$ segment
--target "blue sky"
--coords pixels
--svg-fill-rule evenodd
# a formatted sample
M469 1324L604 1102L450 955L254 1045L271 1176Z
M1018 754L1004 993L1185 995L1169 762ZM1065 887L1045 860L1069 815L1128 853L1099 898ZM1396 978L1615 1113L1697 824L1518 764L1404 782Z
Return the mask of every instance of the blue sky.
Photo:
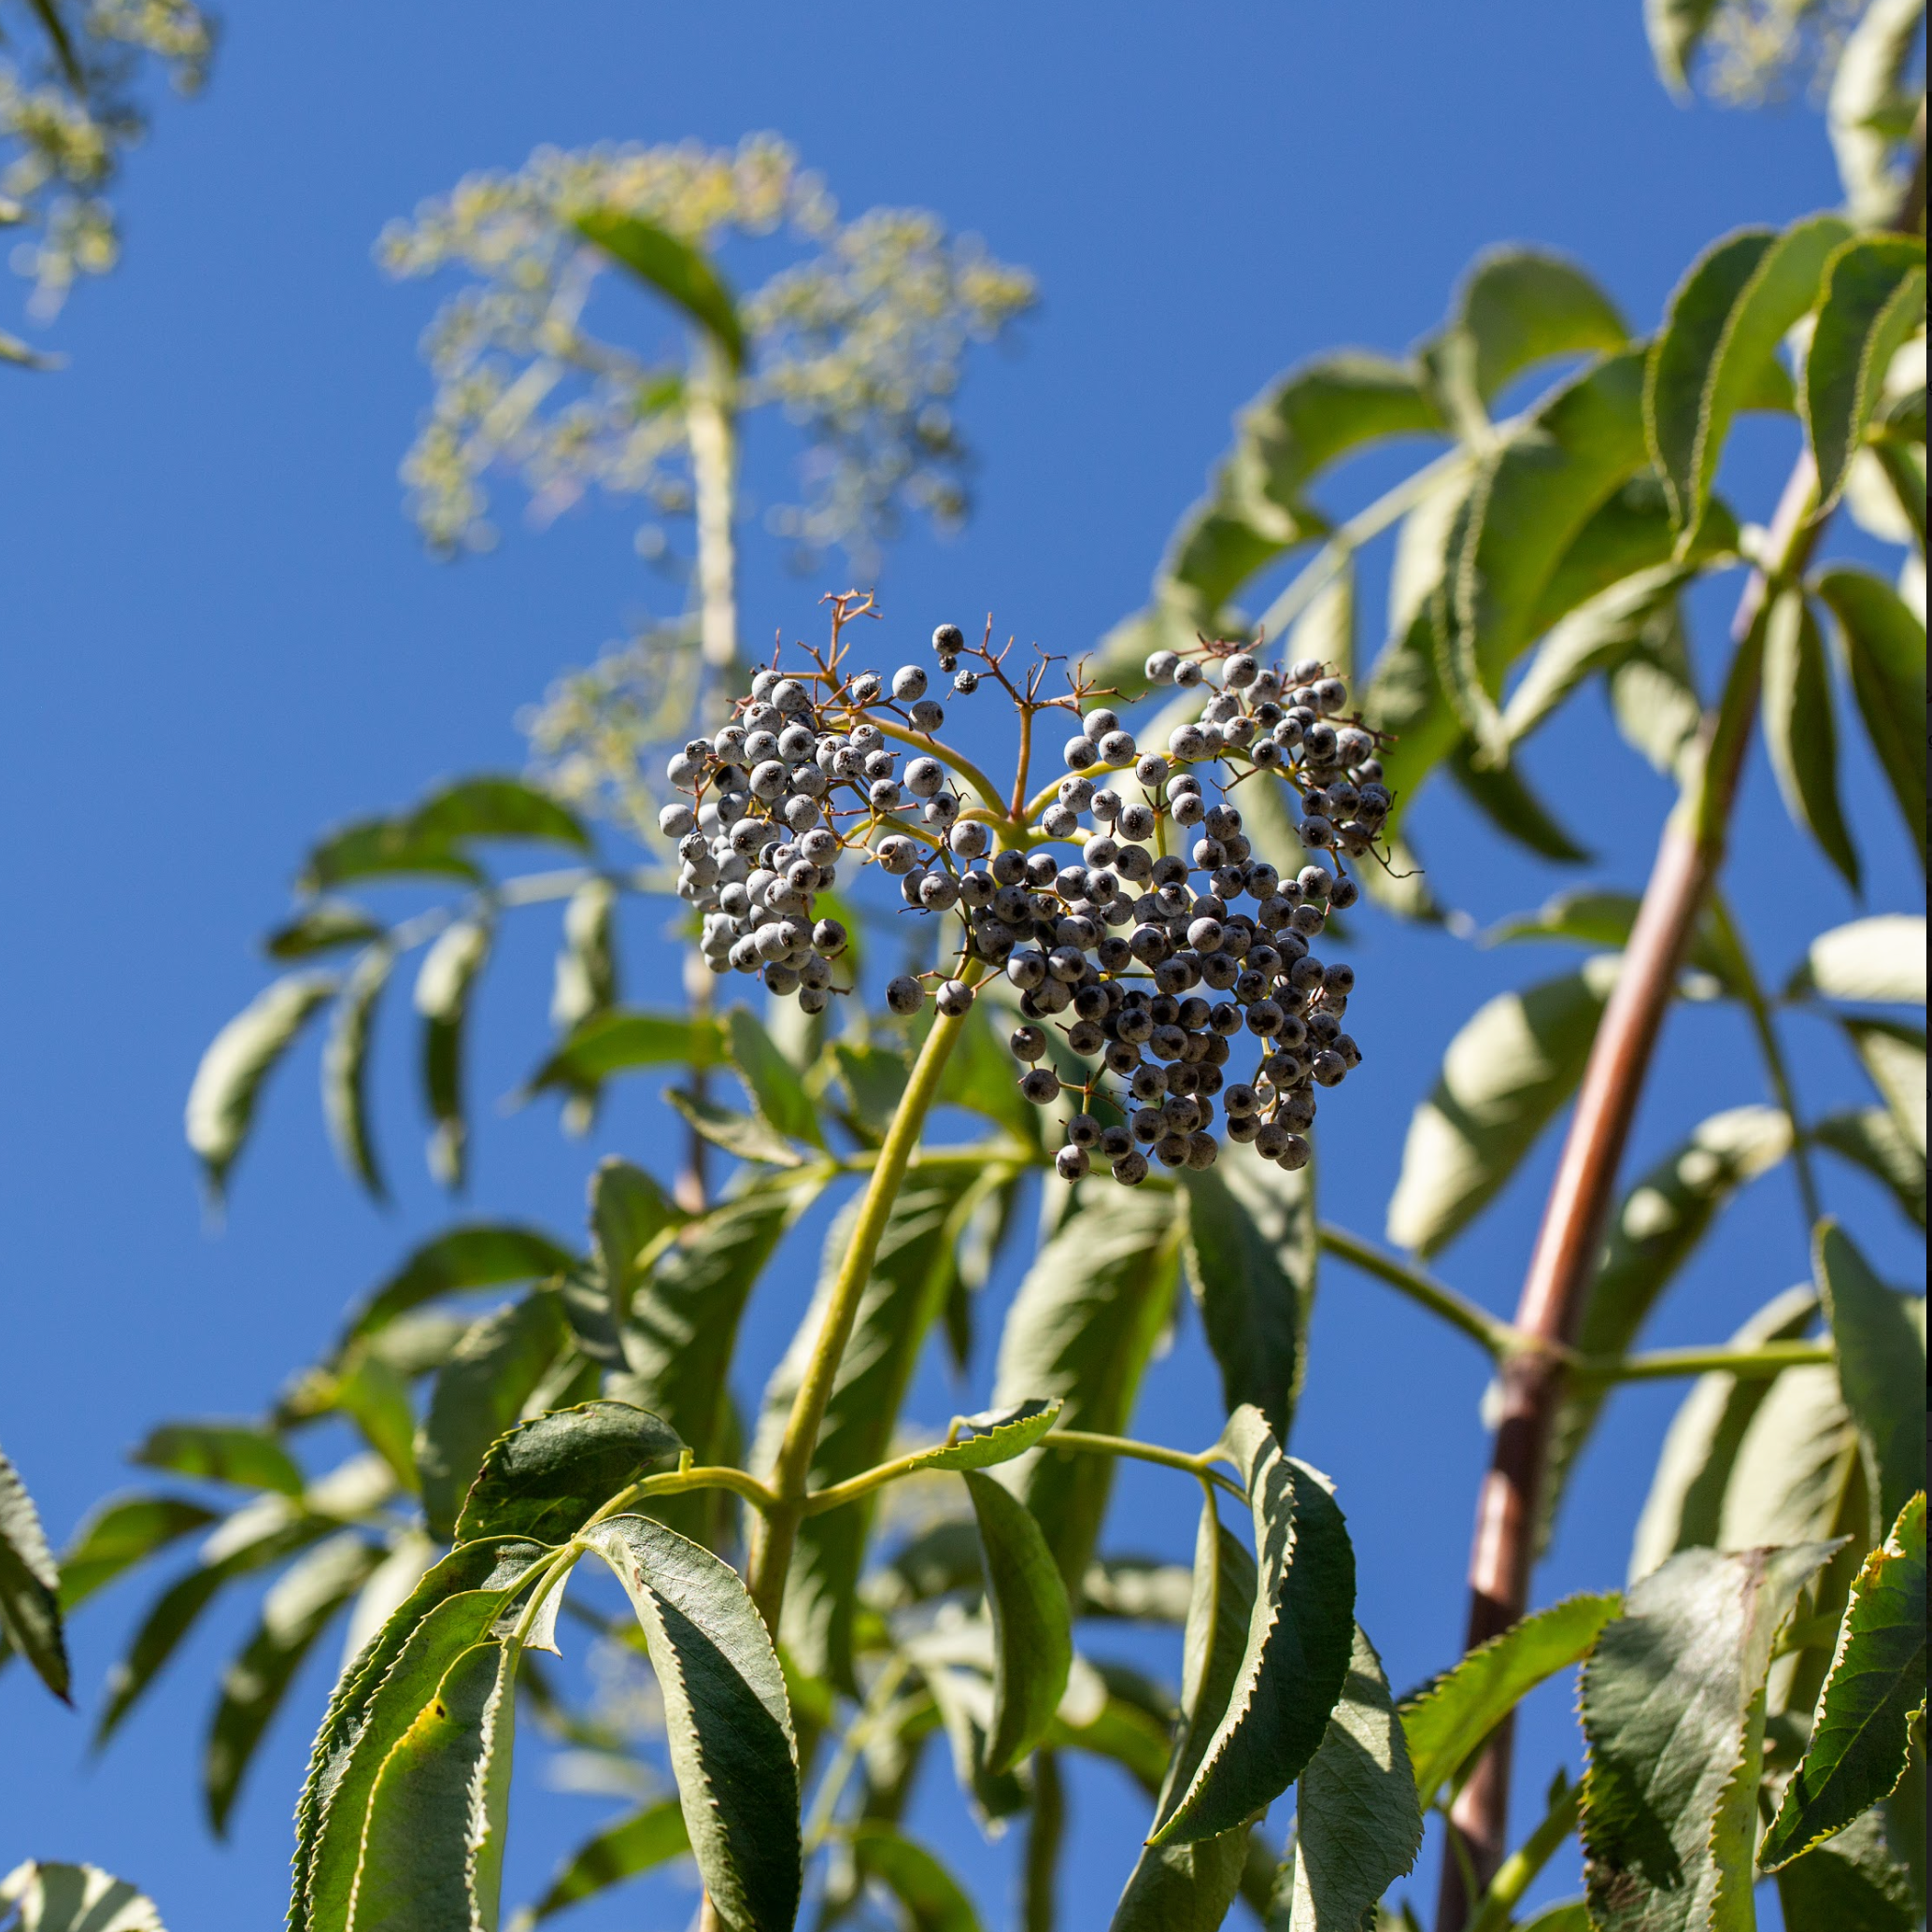
M899 638L965 613L1077 652L1141 600L1166 534L1226 442L1229 415L1288 362L1344 341L1399 349L1440 319L1459 269L1485 243L1527 239L1575 252L1645 329L1700 246L1739 222L1783 220L1838 197L1821 126L1801 106L1751 116L1673 107L1653 78L1635 0L1523 4L884 7L354 4L321 10L235 6L207 96L163 107L121 194L129 238L123 269L78 295L54 333L67 370L0 383L5 714L0 1176L9 1271L0 1430L59 1537L124 1474L123 1451L163 1415L249 1413L328 1339L341 1307L448 1212L421 1175L400 1027L391 1031L378 1097L400 1204L376 1215L332 1169L304 1054L275 1086L224 1229L206 1223L178 1122L199 1049L263 980L251 943L281 912L298 852L320 825L411 797L434 776L519 761L515 712L665 594L636 561L624 509L594 508L452 568L431 563L399 511L395 464L429 391L415 348L433 292L383 280L369 254L382 223L475 167L517 165L535 145L786 134L853 212L876 203L928 205L1040 276L1044 300L1007 353L974 360L960 413L980 458L977 519L957 542L916 534L891 551L879 590ZM243 1601L212 1618L106 1755L18 1669L0 1678L0 1869L27 1854L95 1859L149 1887L177 1925L241 1932L281 1910L289 1811L333 1657L311 1669L257 1766L227 1847L202 1828L195 1774L209 1688L249 1623ZM1361 1612L1399 1686L1454 1657L1481 1433L1482 1364L1467 1344L1362 1279L1327 1273L1297 1449L1336 1476L1361 1557ZM1492 952L1368 920L1350 1021L1372 1059L1324 1117L1325 1213L1377 1236L1408 1116L1455 1028L1489 992L1561 970L1568 954ZM500 1118L488 1103L525 1073L542 1031L552 931L531 927L508 946L480 1008L476 1206L575 1229L592 1157L616 1149L664 1168L662 1122L640 1095L612 1106L589 1145L564 1142L543 1109ZM1650 1458L1680 1390L1621 1397L1584 1466L1539 1596L1619 1584ZM1785 821L1760 758L1748 779L1731 888L1769 975L1854 907ZM1732 1213L1655 1323L1656 1342L1710 1342L1804 1271L1795 1196L1781 1174ZM1640 885L1668 800L1588 700L1531 752L1620 885ZM1652 1159L1701 1114L1762 1096L1740 1017L1709 1010L1673 1017L1631 1158ZM1444 893L1485 920L1537 902L1564 879L1483 836L1453 798L1431 792L1418 822ZM1103 1926L1143 1819L1111 1772L1078 1772L1063 1924ZM1442 1269L1489 1306L1511 1307L1553 1152L1546 1147ZM525 1896L600 1810L547 1787L535 1750L523 1762L509 1892ZM1215 1387L1197 1328L1186 1324L1147 1388L1140 1432L1186 1442L1212 1434ZM819 590L747 542L746 632L815 634ZM1896 814L1862 774L1850 795L1880 907L1915 902ZM1122 1540L1186 1551L1189 1498L1139 1471L1121 1483ZM1013 1841L980 1855L937 1788L916 1822L966 1858L993 1924L1008 1923ZM1752 425L1726 483L1742 516L1767 517L1789 453L1788 427ZM1917 1271L1903 1222L1869 1190L1834 1174L1830 1193L1896 1279ZM1562 1686L1533 1703L1519 1760L1531 1798L1577 1745ZM74 1633L90 1698L142 1600L138 1588L102 1600ZM1823 1030L1798 1026L1794 1044L1807 1104L1846 1103L1857 1084ZM804 1276L760 1304L746 1391L780 1350ZM661 1887L578 1924L682 1923L689 1895ZM920 1420L974 1405L932 1371L914 1400ZM1730 590L1698 606L1709 662Z

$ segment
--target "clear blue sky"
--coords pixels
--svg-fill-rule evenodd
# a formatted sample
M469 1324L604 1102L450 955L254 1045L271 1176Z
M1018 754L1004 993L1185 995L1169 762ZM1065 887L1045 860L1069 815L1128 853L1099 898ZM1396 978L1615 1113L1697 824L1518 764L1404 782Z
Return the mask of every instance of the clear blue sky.
M930 205L1040 275L1045 301L1013 354L975 361L961 411L982 460L978 520L948 546L916 535L892 552L880 588L904 635L985 609L1058 651L1079 650L1141 599L1167 532L1225 443L1229 415L1283 365L1343 341L1399 348L1438 320L1464 262L1487 242L1534 239L1582 256L1645 329L1702 243L1744 220L1783 220L1838 196L1820 125L1801 107L1753 116L1673 107L1652 77L1636 2L1314 5L687 7L353 3L325 9L235 6L206 98L166 104L126 180L126 264L78 296L56 332L66 373L0 380L6 950L0 957L0 1193L7 1233L0 1432L63 1538L156 1418L249 1412L328 1339L342 1305L447 1212L421 1176L401 1027L391 1029L379 1094L401 1205L383 1218L355 1197L324 1151L307 1052L277 1081L224 1230L206 1227L178 1122L199 1049L263 980L251 942L280 913L298 850L320 824L411 796L435 775L519 761L513 716L563 663L584 661L655 593L631 551L626 512L597 509L452 569L428 562L399 511L395 464L428 391L414 348L432 293L383 281L369 255L382 223L475 167L517 165L534 145L784 132L854 212L875 202ZM95 1859L151 1888L176 1927L255 1932L282 1909L290 1808L334 1655L309 1671L257 1767L227 1848L202 1828L197 1764L210 1685L249 1624L246 1598L212 1617L107 1755L17 1669L0 1681L0 1869L27 1854ZM1470 1348L1362 1279L1329 1271L1296 1447L1337 1477L1361 1556L1361 1613L1401 1686L1451 1661L1458 1641L1484 1375ZM1326 1211L1377 1236L1407 1120L1454 1029L1489 991L1561 969L1565 954L1497 955L1368 920L1351 1022L1373 1059L1324 1117ZM528 929L490 980L479 1023L477 1205L575 1229L591 1157L613 1148L664 1167L663 1125L639 1099L613 1106L588 1147L562 1142L542 1110L500 1118L488 1104L525 1073L543 1030L550 931ZM1620 1398L1584 1468L1539 1595L1620 1584L1642 1479L1678 1390ZM1803 1270L1793 1191L1781 1175L1734 1211L1655 1325L1658 1342L1712 1341ZM1667 801L1590 701L1529 760L1579 788L1568 814L1603 849L1613 883L1640 884ZM1786 826L1760 760L1750 776L1734 889L1770 972L1853 906ZM1739 1017L1703 1011L1673 1020L1633 1156L1648 1160L1701 1114L1762 1094ZM1562 880L1477 836L1453 800L1432 793L1419 821L1446 893L1485 919L1537 902ZM1103 1926L1143 1819L1111 1772L1081 1770L1063 1912L1070 1932ZM1469 1293L1511 1306L1550 1163L1548 1148L1442 1266ZM600 1807L546 1790L536 1749L523 1758L509 1896L524 1897ZM1215 1389L1197 1329L1188 1325L1147 1389L1142 1432L1191 1442L1212 1433ZM816 631L816 595L754 542L746 575L746 634ZM1138 1474L1122 1483L1119 1541L1186 1549L1188 1499ZM1881 905L1910 902L1902 838L1888 803L1862 785L1854 795ZM964 1854L994 1925L1009 1922L1012 1844L974 1854L945 1793L917 1820ZM132 1589L82 1615L74 1641L89 1702L143 1598ZM1577 1754L1566 1688L1534 1703L1521 1759L1530 1786ZM1896 1279L1916 1257L1892 1208L1835 1173L1830 1189ZM1756 431L1732 481L1741 514L1767 516L1788 449ZM1830 1041L1801 1032L1798 1079L1813 1107L1857 1091ZM578 1916L584 1927L682 1923L690 1895L665 1888ZM760 1303L751 1370L776 1355L807 1271ZM972 1405L929 1373L914 1404L923 1421Z

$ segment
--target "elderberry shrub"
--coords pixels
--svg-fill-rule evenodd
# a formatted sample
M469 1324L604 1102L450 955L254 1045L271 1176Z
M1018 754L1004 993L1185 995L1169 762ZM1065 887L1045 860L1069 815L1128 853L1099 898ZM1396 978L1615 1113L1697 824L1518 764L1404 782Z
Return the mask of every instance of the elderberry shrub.
M882 675L847 669L840 629L870 605L837 599L831 653L808 652L812 669L760 669L726 726L670 759L667 777L690 798L666 805L659 822L680 858L677 892L702 914L702 954L714 972L753 974L814 1015L827 1009L847 933L816 910L847 854L897 878L908 908L958 919L949 968L895 977L884 990L889 1011L909 1017L930 998L954 1018L973 1005L975 980L1001 971L1016 995L1021 1021L1009 1039L1028 1101L1064 1108L1057 1172L1071 1183L1103 1164L1125 1186L1144 1180L1151 1157L1169 1168L1211 1166L1221 1131L1290 1171L1306 1164L1318 1088L1339 1086L1362 1058L1342 1022L1356 975L1314 953L1328 916L1358 897L1345 860L1372 852L1390 808L1375 733L1349 714L1346 684L1317 660L1269 667L1249 647L1203 640L1198 652L1157 651L1145 664L1150 682L1205 691L1201 713L1152 751L1074 675L1068 697L1044 697L1044 658L1016 686L999 655L944 623L931 639L940 668L961 697L996 679L1033 728L1043 713L1066 712L1074 728L1060 749L1069 774L1025 810L959 788L967 767L934 738L945 719L919 663ZM1281 782L1295 799L1310 861L1290 877L1255 856L1231 793L1240 783Z

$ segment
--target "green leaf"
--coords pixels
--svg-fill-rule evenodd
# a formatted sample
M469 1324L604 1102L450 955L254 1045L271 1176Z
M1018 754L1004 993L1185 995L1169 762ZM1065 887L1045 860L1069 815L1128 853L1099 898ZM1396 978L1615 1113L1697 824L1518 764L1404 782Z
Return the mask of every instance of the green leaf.
M1922 1491L1909 1499L1882 1545L1868 1556L1854 1584L1811 1738L1759 1851L1759 1868L1772 1872L1847 1825L1894 1791L1907 1766L1911 1718L1926 1702L1926 1638L1925 1497Z
M384 1553L357 1530L346 1530L325 1541L290 1567L267 1594L256 1629L225 1671L205 1752L204 1788L210 1826L218 1836L223 1836L245 1772L294 1675L318 1639L375 1570Z
M1423 1821L1404 1736L1379 1657L1357 1625L1348 1675L1319 1748L1301 1774L1298 1795L1291 1932L1357 1932L1389 1885L1412 1869L1422 1841Z
M731 1060L744 1083L760 1120L784 1137L824 1144L815 1107L795 1069L749 1009L741 1005L732 1008L726 1017L726 1035Z
M1387 1213L1387 1238L1422 1255L1433 1254L1476 1216L1505 1183L1579 1082L1620 960L1609 955L1588 961L1581 971L1488 1001L1465 1025L1447 1049L1437 1085L1411 1119L1399 1178Z
M335 993L338 982L333 974L299 972L275 981L216 1035L198 1065L186 1107L186 1138L203 1162L210 1187L220 1195L229 1170L247 1139L263 1082L293 1044L304 1025Z
M1580 1318L1574 1344L1586 1355L1613 1357L1628 1350L1669 1286L1695 1253L1721 1211L1740 1189L1782 1162L1791 1150L1790 1122L1781 1109L1755 1105L1727 1110L1700 1123L1679 1147L1637 1181L1614 1215ZM1544 1523L1553 1522L1572 1468L1608 1396L1607 1387L1598 1384L1573 1388L1562 1400L1554 1427L1543 1491Z
M1258 1408L1280 1442L1287 1440L1303 1379L1318 1260L1313 1168L1286 1177L1245 1146L1230 1143L1214 1169L1183 1172L1188 1206L1183 1252L1188 1284L1220 1371L1225 1406L1229 1413L1244 1402Z
M82 1524L61 1556L59 1597L63 1610L71 1610L131 1569L183 1537L218 1520L217 1513L198 1503L175 1496L135 1494L104 1501Z
M1212 1499L1200 1515L1184 1641L1184 1666L1180 1720L1157 1798L1154 1824L1158 1832L1191 1785L1240 1684L1255 1610L1257 1575L1255 1558L1221 1523ZM1247 1848L1247 1820L1223 1833L1194 1841L1151 1841L1144 1845L1114 1915L1110 1932L1213 1932L1220 1925L1239 1885Z
M446 1672L458 1656L485 1638L514 1599L543 1550L525 1542L489 1542L459 1547L428 1570L345 1671L335 1686L311 1750L308 1771L298 1804L289 1932L346 1925L370 1796L388 1754L434 1696Z
M462 1044L471 996L476 977L488 959L493 934L488 922L476 919L459 919L446 928L424 956L415 987L415 1006L424 1020L422 1074L426 1106L435 1125L430 1145L430 1172L447 1186L460 1186L464 1177L467 1131L462 1091Z
M1754 406L1769 382L1784 375L1777 352L1792 327L1816 305L1827 261L1853 232L1842 217L1826 214L1801 220L1781 234L1766 229L1745 230L1718 241L1699 258L1671 299L1665 326L1651 347L1646 375L1645 422L1651 456L1669 493L1673 519L1688 542L1703 515L1733 419L1740 410Z
M1926 1225L1926 1171L1924 1152L1912 1144L1910 1136L1888 1108L1867 1108L1828 1115L1815 1123L1811 1129L1812 1140L1865 1170L1890 1190L1900 1208L1923 1230Z
M1591 1759L1584 1783L1581 1823L1592 1925L1605 1932L1747 1931L1751 1925L1750 1873L1763 1744L1764 1681L1775 1637L1802 1588L1831 1553L1827 1544L1728 1554L1683 1550L1630 1590L1623 1615L1605 1627L1583 1671L1582 1712Z
M490 1445L517 1422L525 1403L570 1337L558 1295L540 1290L475 1324L436 1376L416 1447L426 1519L432 1534L444 1541L451 1539L462 1500Z
M849 1841L858 1871L886 1887L903 1909L913 1932L980 1932L980 1922L971 1897L932 1853L888 1824L864 1821L854 1826Z
M648 1173L613 1155L602 1161L590 1186L590 1215L594 1253L609 1300L612 1315L620 1324L627 1318L642 1271L640 1265L646 1250L687 1218Z
M577 232L687 314L716 340L735 370L742 370L747 361L748 344L733 294L707 256L695 246L655 223L612 206L592 207L575 215L573 224Z
M1547 586L1561 559L1592 517L1647 461L1642 428L1642 355L1635 349L1609 357L1573 379L1512 426L1482 462L1448 535L1441 592L1434 608L1438 675L1463 728L1476 739L1478 764L1506 763L1508 748L1496 697L1508 668L1535 638Z
M1681 1405L1665 1438L1633 1542L1628 1574L1633 1583L1656 1569L1669 1556L1683 1548L1716 1545L1720 1540L1724 1499L1748 1428L1770 1392L1775 1377L1739 1377L1716 1371L1699 1377ZM1747 1352L1769 1342L1799 1339L1811 1328L1819 1309L1818 1297L1808 1287L1796 1287L1774 1298L1736 1330L1727 1345Z
M991 1477L969 1470L964 1478L978 1523L994 1639L994 1706L985 1759L987 1769L996 1775L1012 1768L1045 1737L1065 1689L1073 1654L1068 1597L1043 1533L1026 1506Z
M312 847L296 883L304 893L319 893L333 887L360 880L414 876L443 876L480 885L485 877L480 868L445 837L419 832L406 816L369 817L344 825L328 833Z
M267 1431L247 1424L177 1423L159 1426L129 1457L135 1464L189 1476L301 1497L305 1484L302 1470L280 1442Z
M603 1893L689 1852L689 1839L680 1806L675 1798L656 1802L593 1835L566 1860L548 1887L533 1907L511 1922L518 1928L540 1922L566 1907Z
M165 1932L158 1909L149 1897L97 1867L28 1859L0 1881L0 1924L9 1932Z
M1419 1802L1426 1811L1523 1697L1551 1676L1587 1656L1604 1627L1620 1612L1621 1598L1611 1594L1573 1596L1517 1622L1500 1635L1470 1652L1457 1664L1403 1701L1400 1714Z
M569 1031L591 1016L610 1010L618 997L615 940L616 888L606 879L596 876L576 888L566 904L563 919L563 945L556 959L551 1007L552 1024Z
M620 1401L592 1400L519 1424L490 1445L466 1498L455 1527L455 1541L463 1542L494 1536L521 1536L554 1544L568 1541L592 1513L641 1476L675 1465L684 1444L660 1418Z
M1498 831L1539 856L1558 863L1587 863L1594 855L1572 837L1533 791L1517 762L1489 767L1476 762L1474 740L1464 738L1448 759L1448 769L1455 783ZM1508 736L1507 718L1502 729Z
M1882 578L1842 564L1820 572L1812 587L1837 620L1857 706L1924 869L1925 859L1926 743L1916 723L1925 701L1926 646L1925 623Z
M1912 1495L1925 1487L1925 1298L1902 1295L1880 1283L1836 1221L1821 1221L1813 1240L1813 1271L1837 1346L1839 1380L1846 1407L1858 1431L1880 1526L1896 1520Z
M1787 987L1787 998L1815 993L1830 999L1868 1003L1926 1004L1926 929L1925 916L1893 914L1859 919L1824 932L1811 943L1805 960Z
M1627 655L1609 671L1607 682L1612 715L1620 734L1659 772L1683 789L1696 779L1702 749L1703 704L1691 661L1687 633L1681 606L1674 602L1664 609Z
M1835 504L1880 401L1883 380L1893 356L1924 323L1925 301L1925 245L1922 238L1894 234L1863 235L1845 243L1829 258L1825 291L1807 360L1805 391L1807 433L1818 469L1821 509Z
M292 960L336 948L383 939L388 930L362 908L344 901L321 900L304 909L297 916L271 933L263 943L267 956L279 960Z
M669 1089L664 1097L703 1138L744 1161L779 1168L795 1168L803 1165L804 1158L796 1146L759 1117L739 1113L679 1089Z
M1149 1841L1197 1840L1232 1828L1272 1801L1301 1774L1317 1749L1343 1686L1352 1653L1355 1561L1342 1516L1323 1479L1306 1466L1285 1456L1257 1410L1245 1406L1231 1415L1224 1440L1243 1472L1252 1506L1259 1576L1245 1649L1234 1691L1184 1796Z
M1644 21L1655 63L1663 84L1683 101L1689 98L1689 72L1711 24L1719 9L1720 0L1644 0Z
M1913 111L1925 90L1908 81L1913 55L1922 39L1925 0L1873 0L1853 25L1838 60L1828 97L1827 126L1850 208L1863 224L1878 225L1897 220L1906 172L1893 163L1898 139L1911 129Z
M348 976L322 1054L321 1077L324 1117L339 1160L376 1200L385 1200L388 1194L376 1150L369 1118L367 1068L376 1008L395 963L395 954L388 944L377 944L362 952Z
M373 1291L348 1324L346 1340L373 1334L409 1311L450 1292L540 1279L567 1271L576 1262L574 1255L542 1231L511 1223L460 1223L415 1250L396 1272Z
M629 1371L608 1379L607 1392L661 1417L703 1464L731 1459L736 1419L727 1384L740 1323L752 1288L783 1236L815 1197L816 1189L751 1191L686 1226L637 1286L621 1337ZM659 1499L661 1514L694 1534L713 1505L705 1497Z
M429 795L407 820L413 836L427 841L481 838L540 841L565 845L581 851L590 851L592 840L579 817L553 796L516 778L486 774L455 782Z
M1923 1922L1910 1869L1890 1846L1881 1811L1874 1809L1836 1836L1781 1869L1777 1875L1778 1894L1785 1932L1914 1932Z
M515 1678L521 1647L511 1641L490 1641L472 1645L451 1663L435 1692L387 1754L371 1793L346 1932L423 1932L430 1927L493 1927L497 1920L515 1721Z
M671 1758L694 1855L713 1904L732 1932L789 1932L802 1885L797 1755L782 1672L760 1615L735 1572L700 1546L646 1518L619 1515L595 1527L585 1539L608 1562L632 1599L663 1699Z
M62 1624L59 1571L32 1499L11 1461L0 1453L0 1637L28 1660L49 1689L57 1697L67 1701L71 1677Z
M834 1381L811 1463L809 1485L823 1489L886 1460L926 1340L945 1306L953 1281L963 1212L979 1177L973 1169L913 1169L894 1201ZM807 1671L852 1688L851 1635L854 1598L876 1504L866 1499L802 1522L779 1629L787 1650ZM775 1460L801 1381L819 1339L826 1307L850 1243L860 1202L855 1196L828 1231L814 1300L764 1393L751 1466L768 1472ZM1052 1414L1044 1414L1016 1454L1051 1426Z
M1793 822L1810 832L1854 891L1860 888L1860 865L1839 801L1837 743L1831 684L1822 634L1808 601L1796 590L1776 599L1767 620L1762 675L1762 719L1767 745L1782 795Z
M718 1024L707 1017L616 1010L595 1014L580 1022L531 1077L523 1091L525 1098L553 1087L592 1088L614 1074L643 1066L675 1065L701 1068L716 1064L722 1055Z
M1883 1020L1842 1018L1841 1024L1869 1078L1885 1101L1894 1121L1923 1160L1926 1144L1926 1041L1924 1030Z
M1036 1257L1007 1315L1000 1344L992 1398L995 1409L1059 1398L1066 1427L1118 1435L1127 1428L1154 1346L1171 1319L1177 1283L1181 1223L1173 1198L1144 1191L1110 1200L1101 1215L1082 1206ZM1114 1458L1040 1452L1011 1468L1005 1479L1039 1520L1070 1591L1078 1586L1093 1550L1111 1488Z
M414 1453L416 1420L407 1376L375 1348L359 1345L348 1350L334 1379L333 1407L354 1422L366 1441L394 1472L402 1486L413 1492L419 1484Z

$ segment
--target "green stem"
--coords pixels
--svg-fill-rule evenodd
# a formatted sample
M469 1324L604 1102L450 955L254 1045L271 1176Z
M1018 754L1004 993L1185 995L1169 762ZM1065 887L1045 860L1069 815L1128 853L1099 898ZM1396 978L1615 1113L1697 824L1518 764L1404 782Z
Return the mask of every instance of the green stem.
M642 1478L618 1492L588 1518L582 1528L589 1528L624 1511L636 1501L652 1496L680 1494L701 1489L723 1488L740 1496L763 1513L775 1505L776 1499L768 1487L747 1472L732 1466L693 1466Z
M966 779L991 812L1004 819L1005 805L992 781L973 762L934 739L914 732L874 714L867 714L870 720L888 737L916 748L948 766Z
M1792 1139L1792 1157L1808 1240L1823 1211L1810 1149L1798 1114L1796 1096L1769 1003L1720 888L1713 881L1707 901L1709 917L1747 1010L1777 1102L1786 1117Z
M1766 1379L1792 1367L1828 1364L1837 1359L1830 1343L1796 1341L1768 1342L1753 1349L1740 1350L1723 1347L1669 1349L1615 1357L1578 1357L1570 1366L1570 1372L1582 1380L1602 1384L1681 1378L1720 1371L1747 1379Z
M1455 1290L1378 1249L1348 1230L1332 1224L1322 1224L1318 1231L1321 1247L1404 1294L1469 1336L1498 1359L1515 1351L1520 1341L1512 1327Z
M1041 1441L1040 1448L1116 1456L1186 1471L1205 1483L1211 1483L1245 1500L1246 1490L1211 1467L1223 1455L1218 1446L1197 1455L1113 1435L1073 1429L1055 1429Z
M772 1472L773 1504L755 1527L747 1581L750 1594L774 1635L817 1438L884 1229L940 1086L945 1067L961 1030L962 1019L936 1014L880 1149L851 1234L845 1255L828 1299L824 1318L797 1391ZM973 978L976 962L968 962L963 977Z
M1554 1798L1545 1816L1520 1848L1501 1864L1469 1925L1468 1932L1507 1932L1514 1908L1536 1877L1577 1826L1581 1785L1567 1783Z

